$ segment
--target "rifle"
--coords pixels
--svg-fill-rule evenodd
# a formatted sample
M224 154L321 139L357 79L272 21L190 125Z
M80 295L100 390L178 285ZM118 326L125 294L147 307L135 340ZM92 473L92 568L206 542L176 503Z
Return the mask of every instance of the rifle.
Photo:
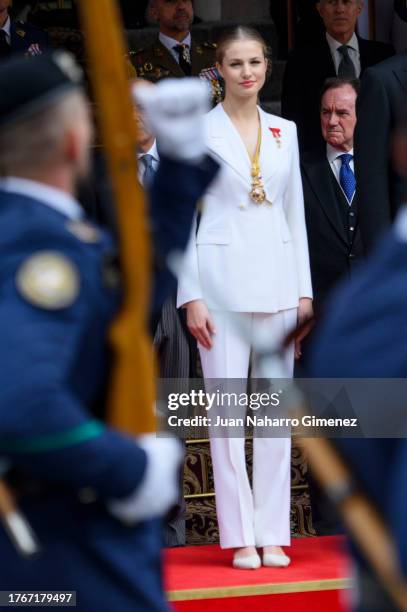
M108 420L110 424L128 433L137 434L155 431L154 402L154 363L152 341L148 336L146 323L150 293L150 272L151 262L145 204L142 191L137 179L136 148L136 129L126 68L126 52L120 15L116 0L79 0L79 8L88 58L89 71L97 112L97 119L109 171L117 210L121 266L124 279L124 302L120 313L111 330L111 339L115 356L112 374L108 407Z

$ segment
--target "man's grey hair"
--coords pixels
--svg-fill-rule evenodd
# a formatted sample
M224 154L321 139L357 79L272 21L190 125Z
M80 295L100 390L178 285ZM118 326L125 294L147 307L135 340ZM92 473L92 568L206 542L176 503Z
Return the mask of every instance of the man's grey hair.
M26 118L17 121L9 126L4 126L0 132L0 175L5 176L18 175L27 171L31 172L39 170L59 161L61 153L61 147L66 130L74 124L83 111L84 97L80 90L68 93L64 98L50 106Z

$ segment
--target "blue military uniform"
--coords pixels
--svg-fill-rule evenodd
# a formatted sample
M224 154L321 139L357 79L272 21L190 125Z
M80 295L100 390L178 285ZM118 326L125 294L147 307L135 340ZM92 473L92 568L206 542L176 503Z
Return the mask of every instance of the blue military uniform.
M0 573L0 590L60 590L77 590L78 608L84 612L143 611L163 610L160 557L161 527L156 520L130 528L110 516L105 507L106 500L125 497L135 490L144 476L146 455L133 441L104 427L102 413L95 418L91 408L97 404L108 373L108 353L106 341L109 326L119 307L120 293L116 271L112 266L114 247L109 237L96 227L53 208L34 197L0 190L0 284L2 296L0 311L1 344L0 349L0 456L12 465L11 482L21 499L20 505L42 544L42 551L36 560L27 560L18 556L4 530L0 526L0 557L5 560ZM163 228L158 222L155 230L161 237L165 233L162 253L169 249L171 230L163 219ZM175 240L180 248L189 232L184 228ZM166 294L162 291L156 293L155 303L160 306ZM188 185L188 170L183 167L183 176ZM185 219L192 216L191 205ZM177 162L167 162L175 169ZM164 267L159 276L164 280Z
M407 328L406 323L407 301L407 209L401 213L395 229L390 232L376 250L368 263L351 281L336 292L327 311L329 315L317 335L311 361L311 375L315 377L340 378L407 378ZM396 541L403 572L407 577L407 493L405 485L407 478L407 442L404 438L392 439L342 439L334 441L353 471L356 480L384 517ZM383 421L391 418L391 401L383 407Z
M0 59L6 59L11 55L17 54L36 55L40 55L46 51L50 45L49 37L47 33L40 29L30 24L20 21L16 21L9 19L2 28L0 40Z
M119 286L112 281L112 271L107 268L113 248L111 240L99 230L65 214L32 197L5 191L0 191L1 259L1 292L0 323L2 336L0 417L1 421L0 454L12 465L11 481L21 499L21 508L28 518L42 545L42 551L37 559L28 561L17 556L5 531L0 529L0 556L4 561L0 575L0 588L4 590L52 590L57 588L77 591L79 610L163 610L160 564L160 530L152 523L129 528L110 516L103 505L107 499L125 497L135 490L143 477L146 460L145 453L132 441L104 427L102 420L94 417L90 409L99 397L101 384L107 376L107 330L119 306ZM39 275L48 275L50 279L35 278L37 266ZM65 297L60 297L66 282Z
M109 352L107 341L109 328L120 307L121 291L113 242L107 234L84 219L79 205L66 193L40 183L13 178L0 181L0 387L0 465L21 509L40 541L40 553L34 558L23 558L15 549L4 526L0 524L0 591L77 591L77 609L83 612L152 612L165 610L160 560L161 524L157 519L129 525L114 517L108 510L108 501L126 499L137 490L145 477L147 454L133 439L105 426L102 400L108 381ZM217 164L207 159L200 168L163 158L152 194L153 235L157 250L157 273L160 279L153 297L154 309L160 308L171 286L170 274L164 262L171 250L185 248L196 201L216 173ZM38 109L38 99L45 105L78 85L63 71L69 58L43 57L26 60L12 59L0 68L0 82L16 80L9 92L0 88L0 122L6 114L11 122ZM173 173L169 192L168 172ZM166 192L164 201L156 201Z

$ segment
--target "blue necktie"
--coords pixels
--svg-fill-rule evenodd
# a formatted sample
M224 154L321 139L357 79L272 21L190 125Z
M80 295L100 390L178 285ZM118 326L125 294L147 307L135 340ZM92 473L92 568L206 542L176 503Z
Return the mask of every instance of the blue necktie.
M356 189L356 181L355 176L350 166L350 162L353 158L353 155L347 153L339 156L341 160L342 164L340 171L340 183L349 203L351 203L354 194Z
M139 159L143 164L145 168L144 174L142 180L143 185L145 188L149 188L153 181L155 173L155 170L153 166L153 156L149 154L145 154Z

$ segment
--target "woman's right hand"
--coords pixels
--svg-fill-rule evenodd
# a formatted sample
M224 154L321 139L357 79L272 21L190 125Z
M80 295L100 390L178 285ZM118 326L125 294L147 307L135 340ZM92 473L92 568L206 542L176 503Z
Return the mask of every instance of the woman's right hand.
M193 300L185 305L187 312L187 325L190 332L204 348L209 349L213 346L212 337L216 332L213 322L206 304L201 300Z

